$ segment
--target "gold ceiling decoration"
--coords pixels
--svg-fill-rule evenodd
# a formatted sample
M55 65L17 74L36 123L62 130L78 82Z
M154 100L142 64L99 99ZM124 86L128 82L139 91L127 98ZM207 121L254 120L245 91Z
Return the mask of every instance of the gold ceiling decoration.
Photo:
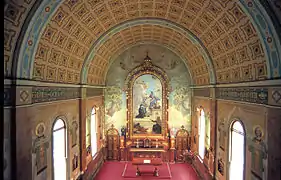
M123 22L134 19L148 17L165 19L178 24L189 30L200 39L212 58L218 83L225 83L257 80L266 78L267 74L266 69L265 57L261 43L256 31L253 25L236 1L218 0L120 0L82 0L80 1L66 1L61 4L45 28L42 34L36 54L33 72L33 79L58 82L76 83L80 83L80 75L83 64L93 44L100 36L111 28ZM144 41L149 41L167 45L182 55L186 59L195 84L209 84L209 79L208 69L202 56L195 46L191 45L190 41L174 30L154 25L138 25L140 26L129 27L121 31L116 33L98 49L96 54L89 67L88 84L104 84L105 69L108 69L109 60L116 52L125 48L129 45Z

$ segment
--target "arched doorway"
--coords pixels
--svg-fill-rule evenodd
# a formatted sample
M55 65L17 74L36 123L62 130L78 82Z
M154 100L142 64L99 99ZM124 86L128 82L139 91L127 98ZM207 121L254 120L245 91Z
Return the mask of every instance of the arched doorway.
M90 129L91 133L91 149L92 157L94 157L97 152L97 135L96 126L97 128L96 123L96 112L95 108L93 108L91 114L91 131Z
M230 128L229 145L229 180L243 180L244 178L244 174L245 154L245 133L243 125L240 121L234 121L231 126Z
M67 180L67 165L66 161L67 155L67 133L65 124L63 120L59 119L57 119L54 124L53 126L52 135L52 148L53 168L53 179L56 180Z

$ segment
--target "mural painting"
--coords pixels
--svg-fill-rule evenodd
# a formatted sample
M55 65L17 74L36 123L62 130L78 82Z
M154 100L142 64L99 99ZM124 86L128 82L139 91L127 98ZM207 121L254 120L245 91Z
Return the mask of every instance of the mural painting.
M72 161L72 171L73 171L78 168L78 155L76 154L74 154Z
M180 76L176 75L174 77L174 72L169 75L173 77L171 78L170 83L170 88L171 86L169 97L169 123L170 133L175 135L175 133L182 127L180 126L184 126L189 133L191 130L191 116L190 101L191 103L190 94L190 89L186 86L188 86L186 79L186 77L181 75ZM183 64L179 63L176 64L178 65L174 68L177 72L181 72L180 66L183 66ZM185 83L186 87L182 87Z
M219 134L219 146L224 152L225 148L225 139L226 135L227 135L225 131L225 127L224 120L221 120L221 121L218 128Z
M171 51L168 50L156 45L138 45L124 52L117 57L114 58L107 75L106 83L107 87L105 90L105 131L109 129L113 123L116 129L118 129L120 134L122 134L121 129L126 126L127 115L126 108L127 103L126 101L125 80L131 70L144 62L144 56L149 50L149 55L153 64L163 69L169 78L169 96L169 125L170 133L176 132L183 125L190 133L191 129L190 102L191 99L189 86L191 80L185 65L181 59ZM135 108L134 117L137 115L139 107ZM152 125L157 123L157 118L151 119L156 123L151 122ZM147 113L149 113L149 104L146 109ZM148 97L151 92L146 92ZM157 92L153 92L153 96L157 94ZM148 102L151 99L147 99ZM162 122L161 116L160 119Z
M44 171L47 167L47 151L49 146L49 142L48 142L46 137L44 136L40 136L42 137L38 137L35 139L33 147L34 147L33 152L35 155L35 164L37 175Z
M260 126L256 126L255 128L254 126L253 132L255 137L253 138L251 143L249 147L249 151L251 152L251 167L252 179L263 179L264 167L264 161L267 157L267 151L266 146L263 140L263 131L261 127Z
M121 128L126 125L126 95L120 87L116 86L112 86L105 89L105 130L107 130L112 126L110 125L114 124L114 127L119 130L119 134L121 132Z
M133 134L161 134L162 112L162 87L161 83L159 79L153 75L146 74L137 78L134 83L133 88Z
M72 147L76 146L77 142L77 136L78 124L75 120L74 122L73 120L72 125L71 133L72 137L72 142L71 140L72 144Z

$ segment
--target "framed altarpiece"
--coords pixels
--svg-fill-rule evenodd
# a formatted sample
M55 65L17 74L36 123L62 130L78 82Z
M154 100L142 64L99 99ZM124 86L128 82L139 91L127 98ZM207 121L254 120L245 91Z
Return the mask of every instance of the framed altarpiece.
M150 149L154 147L166 149L168 145L168 110L169 82L168 77L164 71L157 66L153 65L150 58L147 55L143 63L131 71L128 75L125 82L126 93L127 107L127 135L126 133L127 148L134 147L140 147L145 148L145 143L148 138L151 143Z

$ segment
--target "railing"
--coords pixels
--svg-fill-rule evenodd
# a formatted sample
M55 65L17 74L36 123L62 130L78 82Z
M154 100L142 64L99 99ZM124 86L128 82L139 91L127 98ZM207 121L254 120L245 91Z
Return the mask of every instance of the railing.
M90 180L94 179L94 178L97 174L102 166L104 162L104 156L103 149L101 149L95 156L92 161L91 160L87 166L87 168L83 176L83 180Z

